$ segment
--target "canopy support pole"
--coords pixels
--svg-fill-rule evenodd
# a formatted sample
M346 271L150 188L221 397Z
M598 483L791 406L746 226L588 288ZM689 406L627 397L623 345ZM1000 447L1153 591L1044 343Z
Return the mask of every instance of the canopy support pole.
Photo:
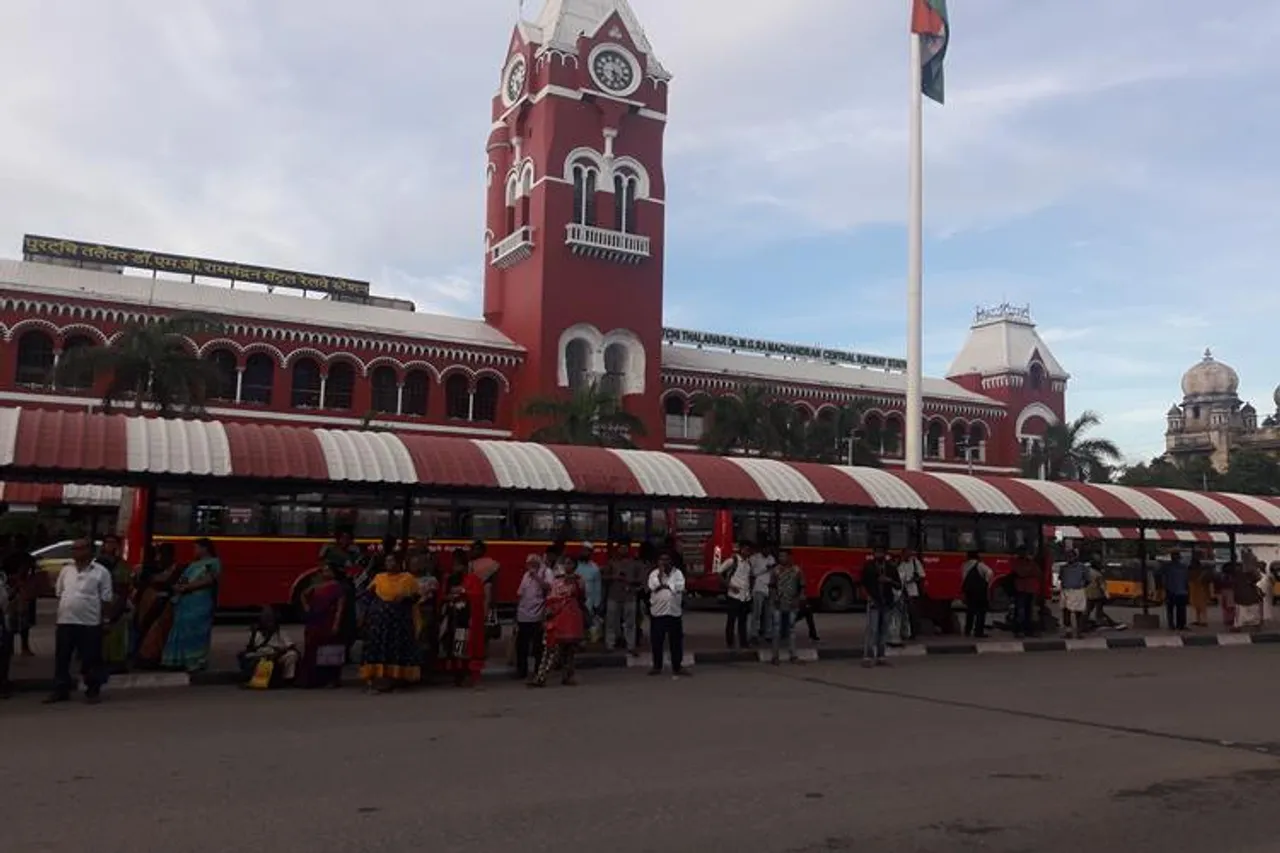
M1160 617L1149 613L1149 603L1150 589L1148 563L1147 528L1144 524L1140 524L1138 529L1139 537L1138 544L1141 578L1141 613L1133 616L1133 624L1135 628L1149 630L1160 628Z

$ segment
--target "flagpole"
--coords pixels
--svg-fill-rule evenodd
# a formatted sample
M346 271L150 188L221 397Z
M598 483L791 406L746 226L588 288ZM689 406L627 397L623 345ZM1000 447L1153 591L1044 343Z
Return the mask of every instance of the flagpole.
M911 75L909 131L909 209L908 218L907 351L905 468L910 471L922 470L923 430L922 367L922 229L923 207L922 138L923 80L921 37L915 33L910 33Z

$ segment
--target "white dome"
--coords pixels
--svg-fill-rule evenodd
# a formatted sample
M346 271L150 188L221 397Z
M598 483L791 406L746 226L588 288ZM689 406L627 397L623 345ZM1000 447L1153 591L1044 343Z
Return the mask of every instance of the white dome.
M1280 386L1278 386L1275 391L1273 395L1273 399L1276 404L1278 412L1280 409Z
M1185 397L1233 396L1238 392L1239 378L1235 370L1229 366L1214 359L1210 350L1206 350L1203 360L1191 368L1183 375L1181 386Z

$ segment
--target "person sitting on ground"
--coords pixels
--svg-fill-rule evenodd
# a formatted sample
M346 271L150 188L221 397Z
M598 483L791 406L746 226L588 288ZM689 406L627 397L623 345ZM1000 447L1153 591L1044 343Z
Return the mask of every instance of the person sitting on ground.
M245 677L247 686L263 689L276 688L293 683L300 654L292 640L281 627L275 609L269 606L264 606L250 633L245 649L237 654L241 673Z

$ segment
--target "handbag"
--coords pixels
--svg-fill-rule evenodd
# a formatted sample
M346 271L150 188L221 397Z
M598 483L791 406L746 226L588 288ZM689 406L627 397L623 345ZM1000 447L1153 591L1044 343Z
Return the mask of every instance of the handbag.
M337 644L329 644L317 647L315 659L316 666L321 667L342 667L346 662L346 652L344 646Z

